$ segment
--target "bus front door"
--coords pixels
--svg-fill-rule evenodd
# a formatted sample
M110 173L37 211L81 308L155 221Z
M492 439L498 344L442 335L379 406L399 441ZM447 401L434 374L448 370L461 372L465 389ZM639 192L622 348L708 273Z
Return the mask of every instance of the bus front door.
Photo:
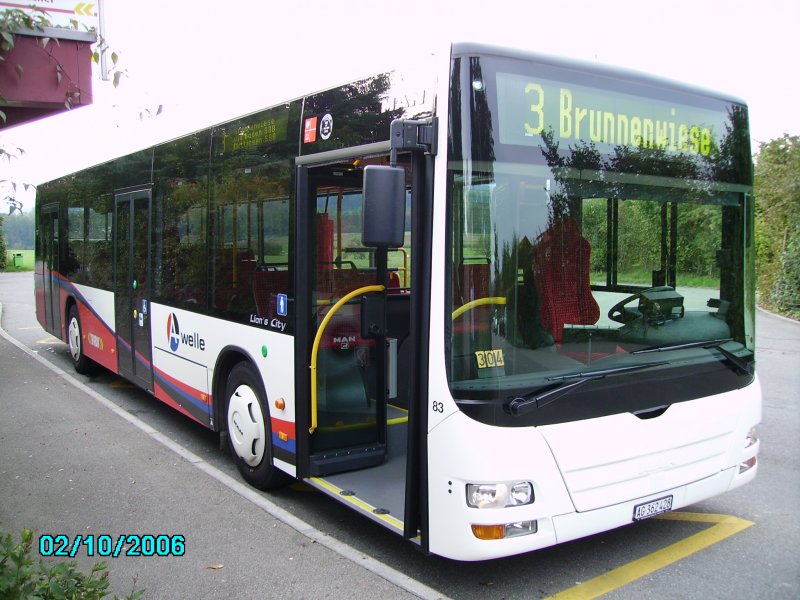
M391 343L383 327L375 325L384 320L386 266L380 268L381 257L374 250L361 247L361 193L362 181L360 171L348 173L332 167L316 167L300 175L305 181L305 210L300 209L298 214L308 246L300 253L304 258L299 272L306 282L308 309L309 319L305 336L309 345L303 362L311 368L304 371L309 379L309 475L320 476L366 468L383 463L386 457L387 401L386 360L388 344L391 352ZM362 316L374 323L362 325Z
M152 353L150 323L149 268L151 189L146 188L118 193L115 197L114 254L115 258L115 305L117 340L118 369L120 374L148 391L153 391Z

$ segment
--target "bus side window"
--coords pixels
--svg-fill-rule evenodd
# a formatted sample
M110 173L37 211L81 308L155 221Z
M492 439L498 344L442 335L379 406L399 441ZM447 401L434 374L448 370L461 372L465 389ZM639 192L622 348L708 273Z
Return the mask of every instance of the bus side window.
M260 263L256 268L252 275L253 294L256 307L259 316L265 319L271 319L277 316L285 317L285 315L279 315L279 294L285 294L289 287L289 270L281 270Z

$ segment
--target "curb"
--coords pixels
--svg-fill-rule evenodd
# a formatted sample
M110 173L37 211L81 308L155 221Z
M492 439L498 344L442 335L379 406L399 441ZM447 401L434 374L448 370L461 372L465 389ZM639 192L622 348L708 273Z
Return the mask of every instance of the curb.
M800 321L775 313L764 308L759 305L756 305L756 309L774 318L798 325L800 325Z

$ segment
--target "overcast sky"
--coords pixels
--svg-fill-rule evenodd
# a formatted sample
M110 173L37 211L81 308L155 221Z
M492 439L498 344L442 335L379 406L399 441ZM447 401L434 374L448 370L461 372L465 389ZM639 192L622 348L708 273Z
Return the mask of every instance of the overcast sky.
M800 23L800 0L573 0L562 2L536 0L384 1L362 2L326 0L208 2L203 0L103 0L106 37L129 74L116 89L94 77L94 105L0 133L0 143L7 149L24 148L24 157L0 165L0 179L36 184L113 157L130 148L169 138L260 108L278 90L287 90L285 99L392 66L379 60L401 49L415 49L448 39L484 41L635 69L732 94L749 103L754 148L785 133L800 134L797 27ZM20 192L16 196L32 209L32 195ZM140 118L140 114L154 111L163 104L161 116ZM0 204L8 191L0 189Z

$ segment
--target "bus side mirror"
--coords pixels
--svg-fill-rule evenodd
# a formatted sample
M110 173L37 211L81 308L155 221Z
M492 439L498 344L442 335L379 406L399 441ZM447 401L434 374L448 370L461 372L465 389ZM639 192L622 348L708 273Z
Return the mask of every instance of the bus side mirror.
M404 168L376 165L369 165L364 168L362 219L362 244L367 247L386 248L398 248L403 246L405 225L405 201L406 197L405 172Z

